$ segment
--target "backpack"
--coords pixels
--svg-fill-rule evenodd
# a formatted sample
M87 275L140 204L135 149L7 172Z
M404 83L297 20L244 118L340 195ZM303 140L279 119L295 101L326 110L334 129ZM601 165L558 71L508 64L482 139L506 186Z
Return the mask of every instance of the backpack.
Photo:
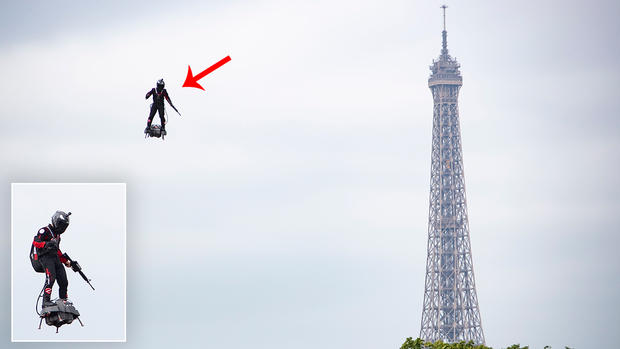
M29 255L32 266L35 271L39 273L43 273L44 272L44 268L38 257L37 253L36 253L34 245L32 243L30 253Z

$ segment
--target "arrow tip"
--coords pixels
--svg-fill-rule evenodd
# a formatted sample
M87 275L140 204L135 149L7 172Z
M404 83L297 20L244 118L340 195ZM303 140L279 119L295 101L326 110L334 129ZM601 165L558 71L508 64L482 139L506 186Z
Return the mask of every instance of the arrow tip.
M188 71L185 82L184 83L182 87L192 87L202 89L204 92L204 88L199 84L198 83L193 74L190 66L188 64Z

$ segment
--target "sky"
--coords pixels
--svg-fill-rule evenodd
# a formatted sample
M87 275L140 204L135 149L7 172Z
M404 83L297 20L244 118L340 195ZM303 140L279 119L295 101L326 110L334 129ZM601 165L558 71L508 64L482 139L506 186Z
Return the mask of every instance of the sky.
M406 338L419 336L425 271L431 148L432 99L427 84L430 63L441 53L441 1L241 1L226 2L42 2L6 3L0 16L0 64L3 138L0 169L5 255L5 268L0 268L0 276L10 279L10 182L127 182L127 345L133 348L200 343L208 347L307 348L399 348ZM500 348L516 343L533 347L611 347L619 341L620 261L617 256L620 198L618 151L620 147L618 41L620 4L611 1L535 2L447 1L448 49L460 63L463 80L459 103L472 249L478 297L487 345ZM166 141L142 138L150 103L142 97L161 77L182 117L169 112ZM181 87L189 64L195 73L229 55L233 60L200 81L207 91ZM10 313L10 287L7 282L0 290L2 313ZM10 342L10 317L0 320L4 341Z
M39 341L51 338L60 341L98 340L121 341L125 340L126 275L125 246L126 236L125 225L126 205L124 184L105 183L101 184L13 184L11 193L12 207L12 269L11 273L12 291L12 341ZM34 273L30 261L24 253L25 246L29 246L38 230L48 225L51 215L58 210L72 213L69 226L62 236L60 250L79 263L95 290L91 289L78 273L66 268L69 298L80 313L84 327L80 327L75 319L75 326L62 326L56 335L54 327L47 327L43 322L42 329L38 329L34 308L45 279L45 274ZM51 300L59 297L57 281L52 288ZM41 311L41 299L37 309Z

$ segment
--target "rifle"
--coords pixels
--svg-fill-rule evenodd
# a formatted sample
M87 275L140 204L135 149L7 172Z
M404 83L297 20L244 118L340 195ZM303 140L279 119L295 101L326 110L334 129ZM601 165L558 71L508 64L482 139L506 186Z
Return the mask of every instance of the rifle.
M88 278L87 278L85 274L82 271L82 269L78 262L73 260L69 257L67 253L63 253L63 257L70 261L71 267L74 272L78 272L81 276L89 285L94 291L95 289L90 282L92 280Z
M177 109L176 109L174 105L170 104L171 107L176 111L179 116L181 116L181 115Z

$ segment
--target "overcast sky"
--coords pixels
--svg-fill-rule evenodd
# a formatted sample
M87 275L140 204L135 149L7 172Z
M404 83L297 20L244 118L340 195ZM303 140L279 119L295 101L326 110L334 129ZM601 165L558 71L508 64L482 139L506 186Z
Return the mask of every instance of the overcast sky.
M429 66L441 49L441 10L439 1L265 1L136 3L83 1L79 3L34 1L5 4L0 15L0 65L3 131L0 176L3 180L6 266L0 274L9 277L10 182L127 182L128 235L128 343L137 348L199 342L213 348L338 348L398 348L407 336L419 336L426 257L432 114L432 97L427 85ZM534 347L611 347L620 340L619 324L620 262L615 249L620 242L619 120L619 3L611 1L536 2L447 1L448 50L459 60L463 77L460 111L472 248L483 327L488 345L498 348L517 343ZM182 117L171 113L166 141L142 138L149 105L143 95L162 77ZM207 91L181 87L189 64L196 74L229 54L233 60L200 81ZM7 300L1 304L9 314L9 285L0 290ZM9 341L9 317L4 317L3 334Z

